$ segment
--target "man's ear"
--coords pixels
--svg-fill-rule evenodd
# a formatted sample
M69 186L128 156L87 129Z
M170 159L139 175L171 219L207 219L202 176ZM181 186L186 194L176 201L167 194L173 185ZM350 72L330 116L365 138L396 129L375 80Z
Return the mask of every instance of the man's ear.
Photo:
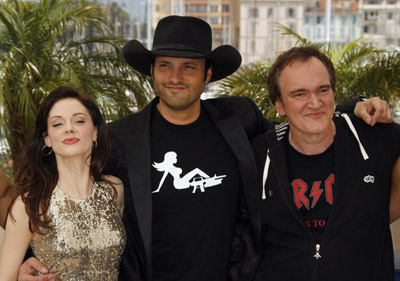
M207 70L205 80L206 85L210 80L212 75L212 65L210 65Z
M154 79L154 71L153 73L154 69L154 64L153 62L150 66L150 73L152 78Z
M281 116L285 116L286 114L283 103L282 103L280 99L277 99L276 103L275 101L275 107L277 111Z

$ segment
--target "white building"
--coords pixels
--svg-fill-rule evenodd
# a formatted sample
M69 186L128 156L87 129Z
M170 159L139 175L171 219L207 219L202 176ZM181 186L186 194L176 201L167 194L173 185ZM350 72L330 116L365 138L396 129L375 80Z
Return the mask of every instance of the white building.
M359 10L362 16L361 21L362 31L365 36L373 45L381 47L388 47L395 48L399 47L400 42L400 3L396 0L360 0Z
M278 52L288 49L294 45L295 41L292 36L282 35L280 31L277 31L277 27L275 23L279 23L288 27L299 34L303 34L303 18L304 0L287 0L283 1L277 0L242 0L240 14L240 38L239 49L243 57L243 65L260 60L274 59Z
M306 3L304 14L304 32L303 36L309 40L316 43L323 43L328 42L340 44L346 44L359 38L363 32L360 23L361 14L358 7L358 0L340 0L332 1L330 11L331 15L330 20L330 27L327 31L326 22L326 0L311 0Z

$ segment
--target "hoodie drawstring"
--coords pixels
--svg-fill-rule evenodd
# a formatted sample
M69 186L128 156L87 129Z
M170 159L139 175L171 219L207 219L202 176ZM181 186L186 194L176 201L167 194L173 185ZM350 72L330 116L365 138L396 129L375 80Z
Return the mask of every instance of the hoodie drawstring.
M268 176L268 172L270 164L270 159L268 153L269 155L269 148L267 151L266 159L264 167L263 176L263 186L262 195L262 199L266 199L265 187L267 178Z
M369 157L362 144L359 138L355 128L354 127L348 115L344 113L342 113L341 116L344 117L344 118L348 125L354 136L358 142L360 149L361 152L364 159L365 160L369 159Z
M368 160L370 158L369 157L360 140L356 130L351 120L347 114L343 113L341 115L345 120L357 141L362 155L364 160ZM267 151L263 174L263 184L262 195L262 199L266 199L266 193L265 189L266 183L268 176L268 172L270 164L269 152L269 148Z

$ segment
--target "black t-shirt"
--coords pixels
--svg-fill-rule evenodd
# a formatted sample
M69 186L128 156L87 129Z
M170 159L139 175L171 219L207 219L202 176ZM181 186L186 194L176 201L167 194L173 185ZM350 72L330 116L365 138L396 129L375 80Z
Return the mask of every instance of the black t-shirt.
M153 205L152 258L152 281L165 281L169 280L180 281L222 281L227 279L227 267L232 245L232 237L241 189L241 180L237 160L234 154L210 118L203 110L198 120L191 124L182 126L171 124L162 117L154 106L152 113L151 126L151 144Z
M334 168L334 149L333 144L323 153L315 155L305 155L294 149L286 137L286 143L287 159L290 187L293 197L293 201L296 207L302 215L306 224L314 234L318 242L320 242L328 220L331 207L334 202L334 185L335 181Z

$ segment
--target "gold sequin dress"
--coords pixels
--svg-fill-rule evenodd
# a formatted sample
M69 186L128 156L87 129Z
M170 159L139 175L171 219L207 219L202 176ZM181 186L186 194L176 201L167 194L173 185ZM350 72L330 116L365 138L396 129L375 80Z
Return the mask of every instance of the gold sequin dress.
M57 281L95 281L106 281L118 280L118 274L122 253L126 243L126 235L117 203L113 198L111 189L104 183L94 183L91 194L86 199L73 199L56 186L53 192L48 212L51 223L52 229L45 229L43 235L39 235L37 239L31 241L31 246L36 258L44 264L55 276Z

